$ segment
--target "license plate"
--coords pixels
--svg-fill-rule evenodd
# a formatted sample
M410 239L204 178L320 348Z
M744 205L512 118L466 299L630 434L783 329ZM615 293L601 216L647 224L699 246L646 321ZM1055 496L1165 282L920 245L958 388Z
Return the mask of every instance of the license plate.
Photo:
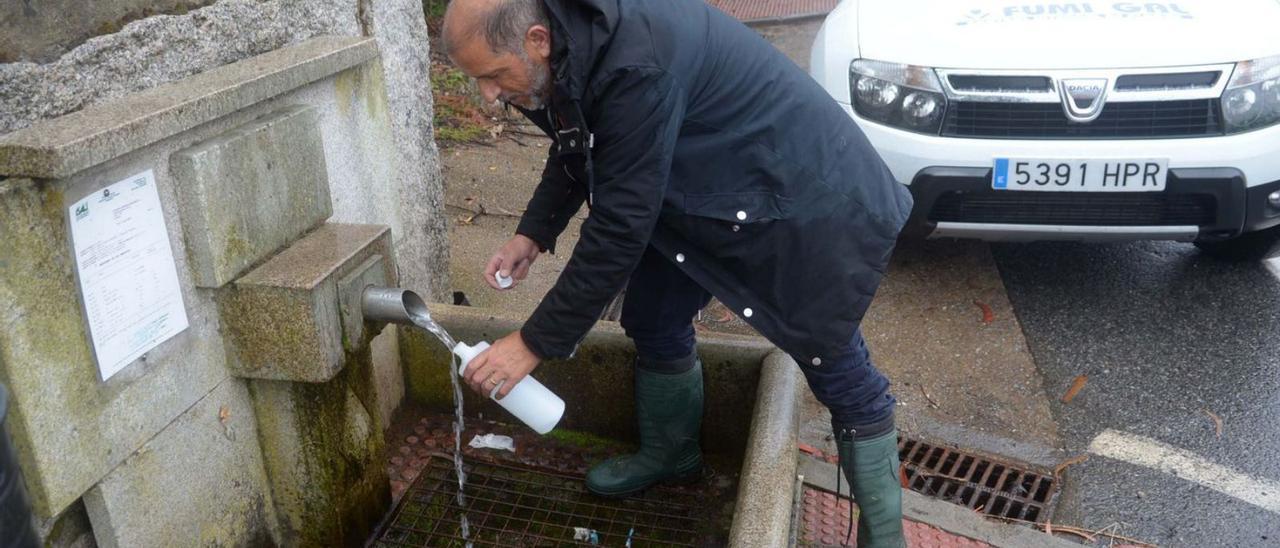
M1134 192L1161 191L1165 190L1168 159L1132 159L1080 160L1019 158L995 158L991 188L998 190L1104 192Z

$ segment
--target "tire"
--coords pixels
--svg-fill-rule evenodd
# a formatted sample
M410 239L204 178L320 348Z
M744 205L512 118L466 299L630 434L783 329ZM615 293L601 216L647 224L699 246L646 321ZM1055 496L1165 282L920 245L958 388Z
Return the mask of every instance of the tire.
M1244 234L1235 238L1223 241L1211 242L1196 242L1195 245L1204 253L1218 259L1230 262L1243 262L1258 261L1266 258L1276 251L1277 245L1280 241L1280 226Z

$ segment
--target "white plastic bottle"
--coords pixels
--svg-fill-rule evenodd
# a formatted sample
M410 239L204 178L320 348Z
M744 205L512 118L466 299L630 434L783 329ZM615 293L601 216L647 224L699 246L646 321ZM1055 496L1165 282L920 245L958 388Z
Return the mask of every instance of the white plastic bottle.
M564 401L531 376L526 376L504 397L499 400L495 397L502 383L492 389L488 396L539 434L545 434L551 431L562 417L565 407ZM459 342L452 352L460 358L462 363L458 373L463 376L467 367L473 358L490 347L487 342L482 341L473 346L469 346Z

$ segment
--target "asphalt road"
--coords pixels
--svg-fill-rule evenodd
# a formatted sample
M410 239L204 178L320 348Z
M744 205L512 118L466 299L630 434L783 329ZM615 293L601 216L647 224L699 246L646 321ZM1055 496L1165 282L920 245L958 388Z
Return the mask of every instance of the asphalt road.
M993 254L1050 399L1050 406L1068 454L1089 454L1101 435L1136 443L1132 456L1094 450L1088 461L1070 467L1055 521L1098 529L1116 523L1121 533L1164 546L1280 546L1280 406L1280 281L1264 264L1227 264L1202 255L1187 244L1149 242L1101 245L1050 243L993 245ZM1085 386L1069 404L1059 401L1079 375L1087 375ZM1224 486L1234 497L1204 485ZM1220 438L1214 416L1221 420Z

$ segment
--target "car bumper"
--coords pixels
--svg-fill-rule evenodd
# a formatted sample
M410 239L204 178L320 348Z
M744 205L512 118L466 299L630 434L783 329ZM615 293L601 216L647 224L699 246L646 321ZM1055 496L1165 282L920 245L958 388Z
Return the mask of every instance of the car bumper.
M1237 135L1209 138L1112 141L1064 141L943 138L898 130L859 119L846 104L846 112L859 124L899 182L909 185L916 202L910 230L933 237L955 237L991 240L1084 240L1093 241L1154 239L1192 241L1222 240L1280 224L1280 209L1268 204L1267 195L1280 190L1280 126ZM991 166L996 156L1087 158L1169 158L1169 175L1164 192L1122 193L1024 192L991 189Z
M1247 232L1280 225L1280 209L1268 205L1267 195L1280 190L1280 180L1248 188L1240 171L1227 168L1171 168L1164 192L1128 193L1061 193L1004 191L991 189L991 168L926 168L916 176L909 187L915 201L910 230L933 237L974 238L1001 241L1060 240L1108 241L1123 240L1148 240L1211 241L1228 239Z

